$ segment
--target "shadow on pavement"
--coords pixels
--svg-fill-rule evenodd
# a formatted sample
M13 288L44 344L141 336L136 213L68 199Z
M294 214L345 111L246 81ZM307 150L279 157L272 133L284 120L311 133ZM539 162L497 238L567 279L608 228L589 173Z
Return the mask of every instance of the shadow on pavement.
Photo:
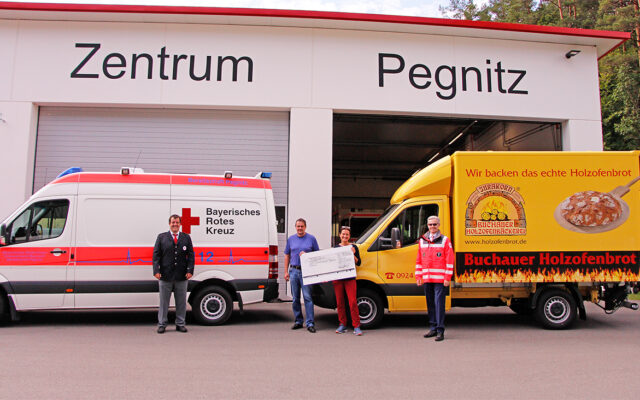
M20 314L20 321L7 326L93 325L140 326L157 324L157 311L153 309L119 309L121 310L39 311L24 312ZM511 329L540 329L539 325L533 316L523 316L500 309L487 307L476 309L456 309L446 314L446 326L453 328L494 329L503 327ZM273 304L261 303L263 304L246 306L242 312L235 307L232 316L225 325L239 326L280 323L286 324L294 322L290 303L279 303ZM627 328L626 318L607 315L592 307L588 311L587 321L576 320L573 329L606 329L623 330ZM427 325L427 317L426 313L386 313L381 325L376 329L421 329ZM319 329L334 329L338 322L336 311L315 307L315 323ZM187 325L197 325L189 310L187 317ZM175 318L174 311L169 311L169 323L172 324Z
M20 320L8 325L25 326L78 325L127 325L132 326L153 325L157 324L157 310L151 309L119 309L119 310L45 311L33 311L20 313ZM292 318L280 309L275 307L271 310L268 306L257 309L245 308L243 312L235 308L230 318L225 325L248 325L277 322L278 321L287 322ZM197 325L190 311L187 311L187 325ZM168 317L170 325L174 323L175 313L170 311Z
M471 313L459 312L453 314L447 312L445 326L452 328L465 328L472 327L475 329L494 329L506 326L513 328L527 328L536 327L536 323L533 317L526 317L513 314L494 312L488 310L481 313L475 312ZM386 314L380 328L391 327L395 329L400 329L405 328L410 329L423 328L428 325L428 320L425 312L420 314L414 313L410 314L398 313L396 314Z
M456 309L455 312L447 312L446 317L446 326L463 328L472 327L475 329L494 329L507 326L511 328L523 328L528 329L539 326L533 317L521 316L511 312L489 307L474 309ZM377 329L393 328L394 329L410 329L423 328L428 325L427 312L419 313L390 313L386 312L381 324ZM319 313L316 307L316 324L320 327L330 327L337 326L338 321L336 311L328 310Z

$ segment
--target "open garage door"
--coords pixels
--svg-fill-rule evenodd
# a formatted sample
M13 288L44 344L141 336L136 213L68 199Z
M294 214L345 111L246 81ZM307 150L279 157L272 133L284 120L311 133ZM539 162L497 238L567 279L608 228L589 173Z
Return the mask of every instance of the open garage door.
M334 119L333 142L333 236L337 238L337 229L344 224L350 225L354 236L389 205L389 199L398 187L415 172L444 156L459 150L561 151L561 128L559 123L523 122L469 119L457 119L347 114L335 114Z

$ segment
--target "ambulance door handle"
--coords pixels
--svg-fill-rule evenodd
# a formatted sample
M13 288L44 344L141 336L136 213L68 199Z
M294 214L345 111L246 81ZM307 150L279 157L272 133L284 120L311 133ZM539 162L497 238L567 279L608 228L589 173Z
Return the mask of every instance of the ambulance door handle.
M55 255L64 254L66 253L66 250L56 249L52 250L51 249L50 253Z

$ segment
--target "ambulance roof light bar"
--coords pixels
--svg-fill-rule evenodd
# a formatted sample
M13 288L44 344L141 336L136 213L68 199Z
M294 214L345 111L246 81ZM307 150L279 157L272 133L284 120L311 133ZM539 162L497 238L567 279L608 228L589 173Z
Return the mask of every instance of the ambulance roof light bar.
M83 172L82 168L78 167L72 167L70 168L69 168L60 173L56 178L57 179L70 174Z
M270 179L271 179L272 175L272 173L270 172L259 172L256 176L255 178Z
M125 175L136 174L144 173L144 170L141 168L122 167L120 171L121 175Z

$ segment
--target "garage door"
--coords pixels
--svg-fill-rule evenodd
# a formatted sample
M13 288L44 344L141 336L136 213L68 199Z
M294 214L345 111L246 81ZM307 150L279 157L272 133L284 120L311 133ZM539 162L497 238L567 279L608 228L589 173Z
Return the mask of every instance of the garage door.
M221 175L229 169L236 176L253 176L260 171L273 172L272 184L276 205L287 207L289 112L273 112L167 109L41 107L39 116L34 181L34 192L56 177L60 172L72 166L81 167L86 171L118 171L123 166L137 166L148 172L192 173ZM280 252L284 250L285 237L283 232L279 234ZM280 207L279 214L286 215Z
M45 185L62 171L72 166L82 167L85 171L118 171L123 166L138 166L149 172L193 173L222 175L225 170L231 170L236 175L254 176L259 170L273 172L272 186L277 204L285 204L287 197L289 114L284 112L142 109L40 107L34 185L34 191Z

